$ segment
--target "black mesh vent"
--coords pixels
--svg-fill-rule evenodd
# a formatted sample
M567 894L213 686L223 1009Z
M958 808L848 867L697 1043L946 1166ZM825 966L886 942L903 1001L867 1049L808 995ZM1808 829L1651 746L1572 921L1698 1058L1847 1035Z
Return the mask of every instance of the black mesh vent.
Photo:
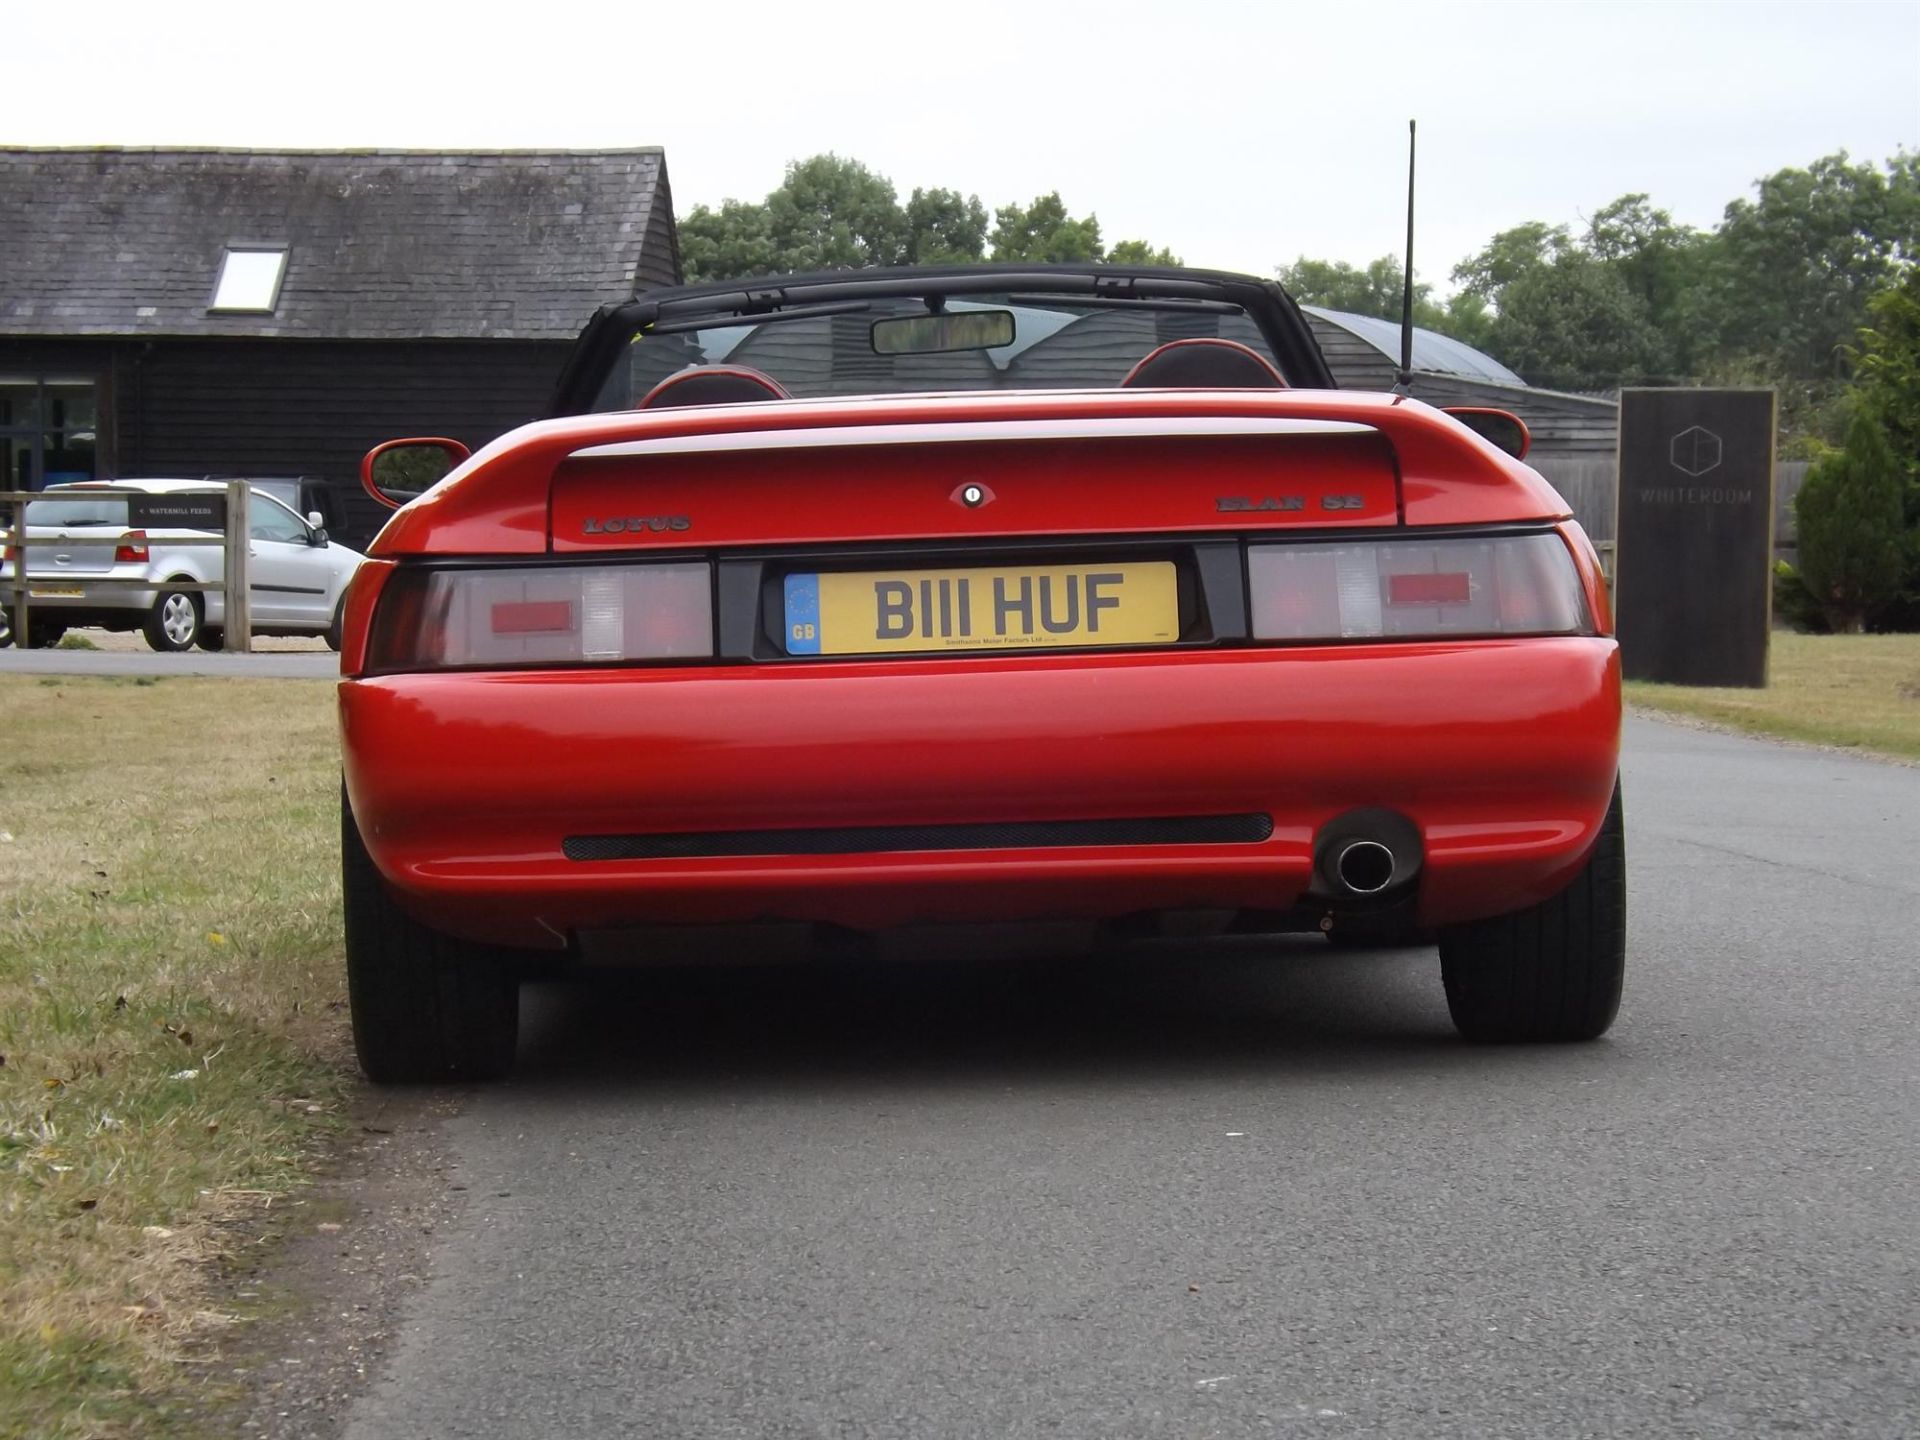
M1264 842L1274 831L1270 816L1263 814L776 830L575 836L563 840L564 855L576 861L689 858L767 855L828 855L904 851L934 851L1176 844L1246 844Z

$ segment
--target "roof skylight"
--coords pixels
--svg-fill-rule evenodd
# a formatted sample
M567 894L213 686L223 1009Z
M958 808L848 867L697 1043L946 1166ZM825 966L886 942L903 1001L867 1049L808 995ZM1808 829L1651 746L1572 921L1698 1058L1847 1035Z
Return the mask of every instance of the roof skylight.
M275 309L288 255L287 247L229 246L225 251L210 310L264 313L270 313Z

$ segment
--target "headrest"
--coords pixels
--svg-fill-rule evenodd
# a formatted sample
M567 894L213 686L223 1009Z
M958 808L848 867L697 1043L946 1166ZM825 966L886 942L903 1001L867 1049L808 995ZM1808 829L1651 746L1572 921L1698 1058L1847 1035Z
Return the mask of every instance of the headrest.
M1284 379L1268 361L1243 343L1215 338L1189 338L1165 343L1140 360L1122 382L1122 388L1286 389Z
M769 376L748 368L713 365L686 369L669 376L654 386L640 402L637 409L670 408L750 402L789 398L788 392Z

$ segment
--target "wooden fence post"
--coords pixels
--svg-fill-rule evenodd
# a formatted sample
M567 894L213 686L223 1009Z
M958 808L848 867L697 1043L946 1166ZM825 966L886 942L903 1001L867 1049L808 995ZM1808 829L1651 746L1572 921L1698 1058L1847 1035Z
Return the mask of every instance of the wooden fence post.
M251 649L250 593L248 588L249 510L249 484L237 480L228 482L225 548L224 583L225 611L223 648L230 652L249 653Z

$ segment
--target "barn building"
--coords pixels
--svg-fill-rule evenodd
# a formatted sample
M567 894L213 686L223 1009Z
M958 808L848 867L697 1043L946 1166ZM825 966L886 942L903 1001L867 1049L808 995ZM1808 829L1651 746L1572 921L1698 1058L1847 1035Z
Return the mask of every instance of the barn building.
M1516 373L1483 352L1437 332L1416 328L1413 339L1411 394L1435 406L1480 406L1509 410L1529 424L1537 459L1613 458L1617 436L1617 404L1613 398L1557 392L1530 386ZM1343 388L1386 390L1393 389L1402 345L1398 322L1311 306L1301 307L1332 370Z
M678 248L665 160L660 149L535 152L300 151L0 148L0 457L8 490L95 476L321 475L341 509L328 517L350 543L367 538L382 516L357 490L357 463L371 445L400 434L440 434L477 445L543 412L560 364L579 329L600 304L679 279Z

